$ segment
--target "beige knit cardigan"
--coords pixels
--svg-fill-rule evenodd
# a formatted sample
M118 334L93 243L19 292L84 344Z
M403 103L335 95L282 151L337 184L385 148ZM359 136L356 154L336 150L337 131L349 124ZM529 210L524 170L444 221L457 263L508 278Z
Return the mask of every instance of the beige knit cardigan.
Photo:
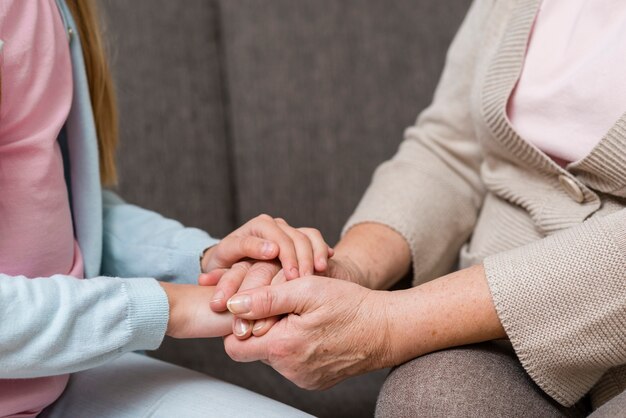
M460 253L460 267L483 262L498 315L525 370L545 392L563 405L570 406L590 391L595 407L626 389L626 290L626 115L619 119L587 157L562 168L515 132L506 116L506 104L519 77L531 28L539 6L539 0L475 0L448 53L446 65L431 106L420 115L415 126L409 127L397 154L378 168L367 191L344 230L360 222L382 222L400 233L411 246L415 285L437 277L457 267Z

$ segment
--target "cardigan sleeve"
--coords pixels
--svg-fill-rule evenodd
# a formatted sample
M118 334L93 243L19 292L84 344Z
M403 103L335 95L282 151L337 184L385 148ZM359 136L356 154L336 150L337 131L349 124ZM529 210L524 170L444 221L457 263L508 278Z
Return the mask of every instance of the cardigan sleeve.
M103 249L102 274L109 276L126 277L152 277L162 280L180 283L196 283L200 273L199 258L202 250L219 242L200 229L185 227L178 222L164 217L156 213L125 202L112 191L103 191Z
M415 284L420 283L449 272L455 264L460 248L467 240L476 222L485 191L479 173L482 156L473 126L470 105L472 83L475 76L475 63L485 22L493 2L480 0L473 3L448 52L445 66L432 103L418 118L416 125L406 130L404 140L393 158L378 167L371 183L354 213L344 228L344 232L359 223L372 222L384 224L401 234L407 242L411 250Z
M498 315L524 368L538 385L548 394L563 405L572 405L590 390L603 374L613 367L626 364L626 208L603 217L595 217L577 226L524 246L488 257L483 262Z
M169 317L169 307L166 294L156 280L148 278L123 279L110 277L98 277L83 280L63 275L31 279L21 276L11 276L0 274L0 358L0 378L29 378L70 373L95 367L110 361L124 353L137 350L157 349L164 337Z

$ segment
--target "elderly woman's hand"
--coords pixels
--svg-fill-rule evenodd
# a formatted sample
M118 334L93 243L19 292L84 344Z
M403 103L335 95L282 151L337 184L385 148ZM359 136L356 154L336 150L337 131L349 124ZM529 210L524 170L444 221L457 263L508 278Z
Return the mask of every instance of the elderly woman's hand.
M237 316L248 321L285 314L264 336L241 340L232 335L225 338L226 352L236 361L263 360L302 388L321 389L329 387L348 377L376 369L400 364L415 357L444 348L506 337L493 303L483 267L478 265L448 275L411 289L391 292L370 290L348 281L313 276L241 292L229 300L229 310Z
M241 260L252 259L269 261L278 258L288 279L314 274L315 271L324 271L327 267L327 259L333 255L333 249L329 247L318 230L311 228L295 228L287 224L284 219L276 218L264 214L256 217L226 236L216 245L206 250L201 261L202 272L215 276L204 281L216 281L228 269L235 263ZM227 295L223 302L227 299L232 295Z
M225 338L226 351L235 361L247 361L262 360L299 386L308 389L325 389L348 377L391 365L393 360L389 358L387 331L388 327L385 309L388 292L372 291L350 282L321 277L311 276L273 286L242 292L230 299L228 305L230 311L243 319L254 320L288 313L262 337L252 337L246 340L241 340L232 335Z
M327 269L334 250L327 244L319 231L313 228L294 228L281 218L272 218L267 215L260 215L227 236L218 244L205 252L202 263L204 273L197 279L200 285L216 286L215 296L211 302L211 308L216 312L226 311L226 301L238 291L268 285L281 268L285 277L291 279L323 272ZM260 260L253 267L252 260Z

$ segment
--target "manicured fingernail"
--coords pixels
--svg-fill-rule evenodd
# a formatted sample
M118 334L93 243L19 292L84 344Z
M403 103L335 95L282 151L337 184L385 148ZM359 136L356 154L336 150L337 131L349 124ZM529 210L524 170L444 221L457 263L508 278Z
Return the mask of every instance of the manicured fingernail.
M263 256L268 257L270 257L272 254L274 248L272 243L268 241L266 241L263 243L262 252Z
M291 275L294 279L295 278L299 277L299 272L297 268L296 267L292 267L290 270Z
M218 302L222 301L225 295L224 295L223 291L219 290L213 295L213 297L211 300L211 302Z
M236 295L232 297L227 301L227 308L231 313L236 314L244 314L250 312L251 304L251 300L250 296L246 295Z
M258 331L262 329L265 325L265 322L267 322L263 319L255 322L253 329L253 331Z
M236 318L235 322L234 331L235 335L240 337L246 335L249 329L249 321L240 318Z

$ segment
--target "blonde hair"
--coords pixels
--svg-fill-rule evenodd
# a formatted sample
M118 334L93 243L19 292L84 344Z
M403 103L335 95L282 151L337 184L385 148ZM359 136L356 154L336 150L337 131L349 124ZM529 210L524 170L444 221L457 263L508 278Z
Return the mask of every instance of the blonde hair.
M98 141L99 161L101 181L103 185L114 185L117 181L117 174L115 162L115 154L118 142L119 128L115 92L111 73L106 56L97 7L94 0L67 0L67 4L76 23L79 33L85 64Z
M99 162L101 181L103 185L114 185L117 181L117 173L115 163L115 154L119 136L118 118L113 81L106 57L99 21L97 8L94 0L67 0L67 4L77 25L82 47L89 87L91 101L96 128L99 154ZM0 103L2 91L2 79L0 70Z

